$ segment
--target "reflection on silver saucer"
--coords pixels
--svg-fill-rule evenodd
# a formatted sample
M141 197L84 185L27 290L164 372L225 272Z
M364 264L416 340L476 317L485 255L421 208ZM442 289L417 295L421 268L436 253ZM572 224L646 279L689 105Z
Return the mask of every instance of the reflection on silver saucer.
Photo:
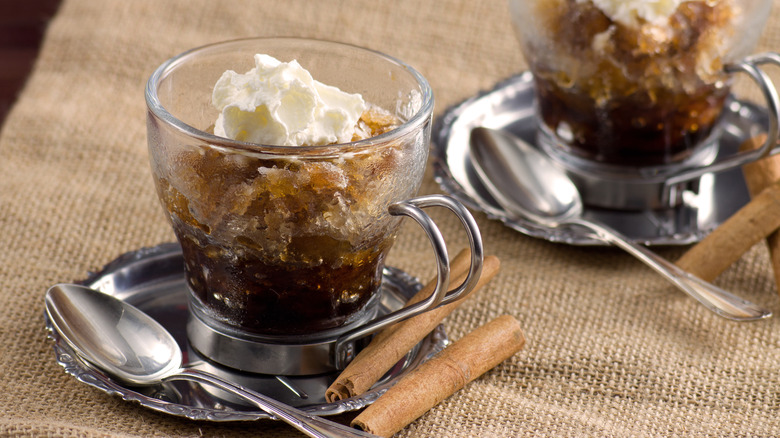
M564 229L549 229L523 219L511 216L499 206L480 182L471 163L469 141L471 129L479 126L510 131L536 147L537 122L533 81L530 72L525 72L498 84L494 89L471 98L449 109L438 118L433 129L432 152L435 177L442 189L469 207L484 212L489 218L501 221L507 226L530 236L573 245L605 245L601 240ZM750 197L739 168L715 174L705 174L698 183L700 188L699 193L683 192L684 204L672 209L640 211L626 211L591 208L586 207L585 216L607 224L638 243L648 245L684 245L697 242L749 201ZM734 98L726 107L721 122L721 133L718 139L718 155L732 155L743 141L766 130L767 118L765 111L757 106Z
M337 378L337 373L323 374L312 376L278 376L254 374L236 371L207 361L190 347L186 337L187 305L182 253L179 245L171 243L143 249L123 255L106 266L101 272L91 275L83 284L113 295L137 307L157 320L170 331L182 348L185 362L189 366L205 370L310 413L323 416L361 409L374 401L399 379L444 348L448 342L443 326L439 326L402 359L369 391L362 395L332 403L325 402L325 390ZM52 327L47 317L46 324L52 338L57 361L68 373L82 382L128 401L137 402L145 407L168 414L199 420L218 421L245 421L273 417L240 399L211 388L188 382L174 382L148 387L128 387L114 380L80 359ZM379 314L385 314L399 308L423 286L419 282L403 272L393 268L385 268Z

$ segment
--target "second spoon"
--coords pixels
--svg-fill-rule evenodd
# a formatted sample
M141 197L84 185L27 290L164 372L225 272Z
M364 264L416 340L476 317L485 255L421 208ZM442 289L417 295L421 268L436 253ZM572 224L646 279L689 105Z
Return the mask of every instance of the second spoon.
M646 248L631 241L607 225L584 218L582 201L576 187L563 170L554 165L546 156L510 133L486 128L476 128L471 132L470 149L474 168L484 186L507 213L523 217L549 229L564 226L585 228L601 239L623 249L653 269L679 288L719 315L737 321L748 321L771 317L771 312L732 294L685 271Z

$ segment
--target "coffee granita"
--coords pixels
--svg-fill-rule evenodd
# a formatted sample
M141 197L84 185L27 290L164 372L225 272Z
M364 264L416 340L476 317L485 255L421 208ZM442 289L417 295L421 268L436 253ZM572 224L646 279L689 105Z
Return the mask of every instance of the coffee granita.
M256 55L256 68L245 75L227 72L214 89L214 102L220 114L212 130L219 135L248 142L287 147L261 149L247 143L244 150L231 143L230 149L216 141L208 147L194 147L177 155L158 179L157 189L184 250L190 287L203 311L225 323L256 334L281 335L317 333L347 324L367 306L382 280L383 253L392 243L400 220L387 214L386 206L407 196L411 181L419 180L424 168L416 140L403 137L370 145L342 144L379 136L399 126L403 120L385 110L362 102L362 98L318 83L296 63L282 63L264 55Z
M526 13L532 15L536 23L519 30L526 52L535 58L532 66L543 128L556 135L570 153L587 159L610 164L637 166L663 165L684 159L713 132L730 89L722 67L735 32L734 27L742 12L736 0L676 1L651 2L638 0L528 0Z

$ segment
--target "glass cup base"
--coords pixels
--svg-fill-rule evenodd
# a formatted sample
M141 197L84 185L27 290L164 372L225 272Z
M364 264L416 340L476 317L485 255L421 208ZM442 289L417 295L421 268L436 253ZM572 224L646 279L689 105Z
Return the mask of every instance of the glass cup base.
M245 332L215 321L190 301L187 325L187 334L191 347L205 357L214 362L240 371L263 374L292 376L321 374L338 370L338 363L348 362L369 340L360 338L346 347L347 361L336 360L336 343L341 335L363 326L377 318L381 292L374 296L368 306L359 318L350 323L338 328L311 335L262 335Z
M655 210L673 208L683 203L683 193L687 191L699 192L700 188L697 179L670 186L666 183L669 176L679 173L682 169L704 167L714 162L718 154L719 127L715 128L707 140L694 150L690 156L680 162L656 166L623 166L603 163L576 156L543 123L539 123L537 135L537 145L552 161L565 170L578 189L585 205L592 207L620 210Z

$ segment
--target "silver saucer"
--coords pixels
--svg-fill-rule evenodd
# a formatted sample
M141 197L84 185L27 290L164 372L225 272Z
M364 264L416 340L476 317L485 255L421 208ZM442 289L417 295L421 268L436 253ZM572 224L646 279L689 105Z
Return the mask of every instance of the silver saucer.
M448 341L444 328L440 325L401 360L369 391L362 395L332 403L325 402L325 389L337 378L337 373L308 376L275 376L246 373L233 370L209 362L189 347L186 334L187 310L186 290L181 249L178 244L171 243L143 249L122 255L82 283L131 303L156 319L170 331L180 344L185 355L185 362L196 368L203 369L316 415L333 415L362 408L370 404L403 376L444 348ZM253 420L272 417L237 398L207 387L187 382L175 382L146 388L125 386L80 359L52 327L47 318L46 324L54 344L56 359L66 372L86 384L156 411L197 420L224 421ZM384 273L379 314L385 314L400 307L423 286L418 281L398 269L387 267Z
M507 226L530 236L573 245L605 245L601 240L564 229L548 229L522 219L511 217L492 198L479 180L472 166L469 151L470 130L479 126L509 130L536 147L537 124L533 83L531 72L525 72L498 84L494 89L471 98L449 109L436 120L432 135L432 153L435 178L442 189L469 207L484 212L492 219L500 220ZM705 174L699 184L711 186L711 190L699 190L710 196L700 196L692 192L684 192L684 204L672 209L645 211L626 211L591 208L586 207L584 215L608 224L638 243L649 245L684 245L697 242L749 201L750 196L739 168L715 174ZM768 124L765 111L750 103L732 99L725 109L721 124L718 155L732 155L746 139L765 131Z

